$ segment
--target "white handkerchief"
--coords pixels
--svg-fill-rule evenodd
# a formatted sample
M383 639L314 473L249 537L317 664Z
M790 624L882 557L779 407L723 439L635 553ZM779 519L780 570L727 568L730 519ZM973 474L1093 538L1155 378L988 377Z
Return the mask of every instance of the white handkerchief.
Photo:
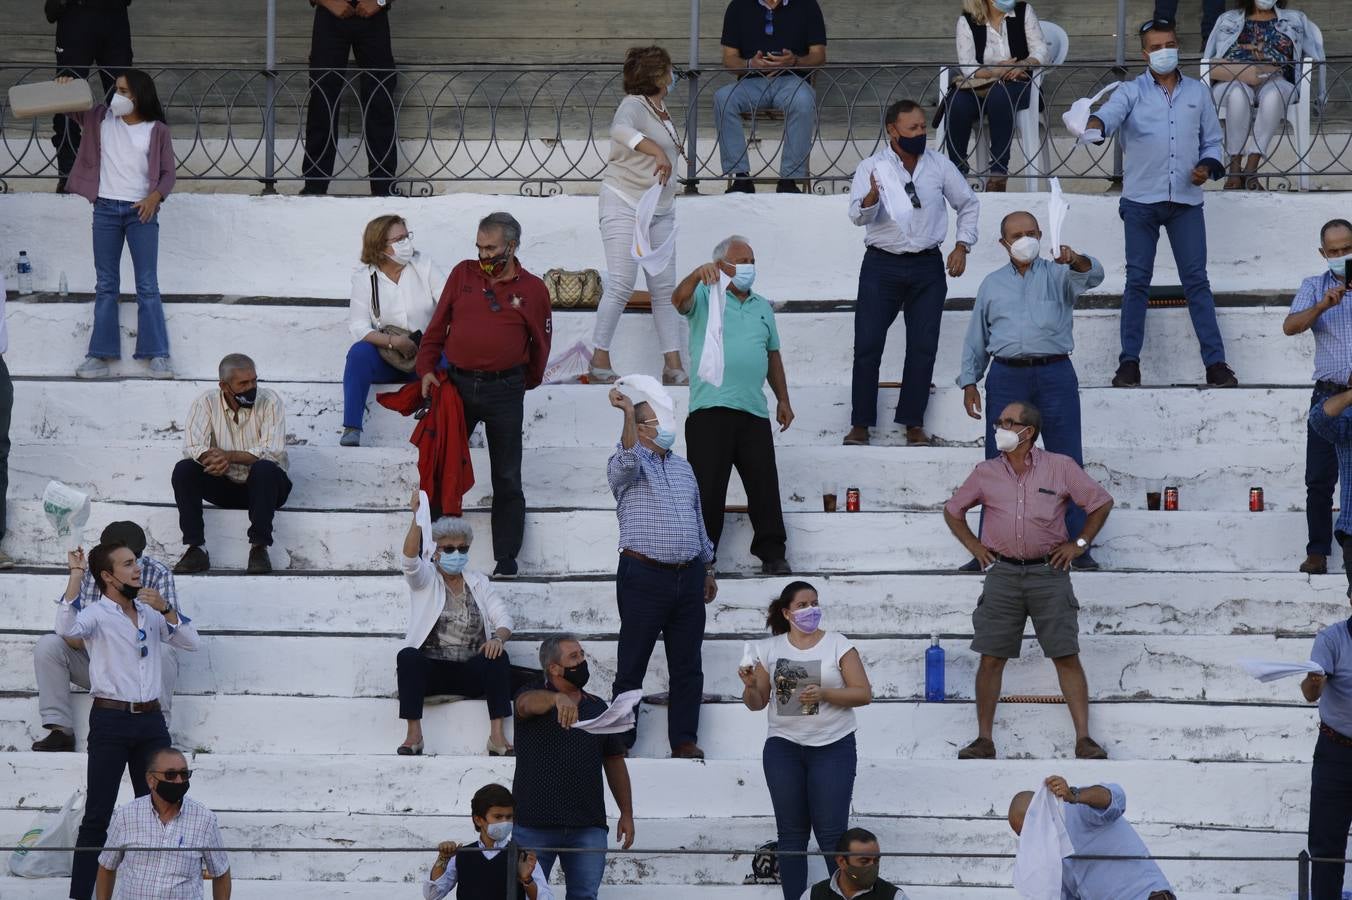
M1311 674L1324 674L1322 667L1312 661L1300 662L1270 661L1251 659L1242 659L1237 662L1247 673L1261 682L1269 682L1293 676Z
M651 224L663 187L659 182L643 193L636 208L634 239L630 254L640 265L648 275L656 275L665 270L674 256L676 231L674 226L670 236L659 247L653 247L651 241Z
M636 707L642 696L641 688L620 693L605 711L592 719L577 722L571 727L595 734L613 734L626 732L635 727L636 719Z
M721 386L724 372L723 324L726 301L725 291L731 280L721 269L718 283L709 287L707 315L703 345L697 373L700 379L716 387Z
M1091 145L1099 143L1103 140L1102 132L1098 129L1088 129L1077 137L1076 145Z
M1025 900L1060 900L1062 885L1062 860L1075 852L1065 825L1063 804L1043 784L1035 794L1026 813L1016 855L1012 881L1018 895Z
M613 386L627 396L635 404L646 401L651 406L661 428L674 431L676 427L674 399L662 384L652 376L644 374L633 374L620 377Z
M436 545L432 535L432 526L430 514L430 502L426 491L419 491L419 507L415 514L415 524L420 528L421 536L421 549L423 558L430 561L432 555L436 549Z
M1059 256L1062 243L1063 229L1069 207L1069 203L1065 198L1058 178L1054 177L1050 179L1050 193L1047 219L1048 223L1049 244L1046 248L1050 257L1054 259Z
M909 218L913 208L900 176L899 163L892 161L895 155L889 149L888 158L875 162L873 173L879 188L880 200L888 217L899 224L906 222Z
M1085 133L1093 105L1108 93L1123 83L1116 82L1107 85L1091 97L1079 99L1073 102L1071 106L1062 116L1063 122L1069 132L1078 137Z

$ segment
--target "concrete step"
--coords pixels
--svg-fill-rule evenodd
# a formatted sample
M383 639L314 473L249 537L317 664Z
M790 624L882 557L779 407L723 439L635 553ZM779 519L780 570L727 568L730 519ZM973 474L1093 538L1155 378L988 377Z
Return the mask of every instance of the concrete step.
M251 354L272 380L341 382L346 354L351 344L345 295L341 305L298 305L277 297L264 306L253 302L167 302L165 311L178 376L214 381L217 363L227 347ZM1230 362L1245 383L1303 383L1312 370L1313 341L1307 337L1280 339L1287 306L1222 307L1217 311ZM6 359L14 375L68 377L83 360L92 324L92 302L38 302L12 303L8 313L11 329L30 338L12 348ZM838 363L854 344L853 293L842 299L840 312L799 312L792 306L780 309L776 322L791 384L819 383L850 384L851 369ZM1159 309L1147 316L1143 378L1146 384L1196 383L1203 380L1203 369L1186 309ZM1080 309L1075 315L1075 363L1082 386L1107 386L1115 372L1120 346L1118 309ZM616 371L661 374L661 357L649 312L624 315L611 347ZM944 314L935 380L950 385L960 370L963 340L972 314L966 310L951 310ZM553 317L553 346L558 354L580 341L591 347L595 313L556 311ZM136 330L136 304L124 301L119 308L126 359L114 364L114 375L143 377L146 364L130 359ZM890 331L882 369L885 379L899 379L905 352L905 324L899 320Z
M1306 636L1347 616L1346 582L1341 573L1313 578L1295 572L1294 558L1288 574L1197 573L1181 579L1176 573L1076 573L1071 577L1080 603L1081 633L1189 635L1265 634ZM345 634L402 637L408 600L405 583L398 575L183 576L176 580L181 602L207 633ZM924 637L935 631L947 636L971 634L970 613L980 589L980 579L952 572L941 574L811 575L834 627L854 635L882 634ZM497 588L511 605L518 633L570 631L585 635L616 635L619 628L613 578L499 582ZM719 595L707 608L706 632L711 635L764 636L766 608L783 584L779 578L721 578ZM0 631L46 632L52 628L55 607L50 602L65 590L65 574L0 573L0 593L19 602L0 603ZM331 601L341 593L342 605Z
M1235 513L1120 511L1111 515L1095 543L1094 558L1109 568L1166 571L1290 572L1293 560L1303 559L1306 531L1304 514L1291 512ZM786 513L788 559L798 572L877 572L952 569L970 558L934 512ZM275 569L362 571L393 570L410 515L406 513L283 509L277 514L271 556ZM614 513L602 510L533 511L527 511L523 547L518 557L524 574L575 575L599 574L614 571L618 533ZM86 543L93 541L108 521L134 519L146 530L149 553L172 562L182 552L177 510L171 506L96 502L84 531ZM12 503L5 550L23 565L54 565L63 555L37 500ZM242 570L247 560L247 512L207 507L205 519L207 540L214 567ZM745 573L759 569L759 561L750 556L751 528L746 514L728 515L718 554L720 571ZM473 544L470 567L493 570L489 513L472 511L466 516L482 539ZM1336 572L1341 557L1336 549L1329 566ZM977 512L969 513L970 526L976 528Z
M1091 446L1138 449L1144 446L1177 450L1242 445L1288 445L1296 462L1304 448L1310 392L1303 375L1286 382L1300 387L1252 387L1235 390L1199 390L1192 387L1135 389L1087 388L1082 391L1083 429ZM121 380L99 381L16 379L12 441L94 446L110 442L181 442L183 425L193 398L216 382ZM603 385L544 386L526 394L523 439L526 447L613 447L619 436L620 417L608 403ZM777 445L837 446L850 423L849 387L842 385L801 384L791 394L797 418L789 431L777 434ZM285 400L288 436L293 444L335 445L341 432L341 385L267 381ZM948 443L975 443L983 439L983 425L964 414L961 390L941 380L928 406L926 428ZM363 439L370 446L405 446L414 423L372 402ZM893 423L897 389L880 389L875 442L887 446L904 444L904 433ZM848 473L850 451L841 449L838 478L870 488L869 469ZM113 418L101 413L112 407L138 411L133 416ZM687 407L687 388L672 391L682 415Z
M389 754L404 740L404 729L393 700L264 696L188 695L176 698L171 725L175 745L212 753ZM1303 705L1279 706L1128 702L1094 704L1091 713L1094 734L1114 760L1232 760L1278 762L1309 762L1317 713ZM950 759L974 734L974 706L966 702L931 704L909 702L878 702L857 711L860 756L873 759ZM998 747L1003 758L1055 759L1069 755L1072 734L1064 704L1020 704L1001 705L997 717ZM484 701L469 700L426 707L424 725L428 754L471 757L483 755L488 725ZM701 710L700 744L709 759L759 759L765 731L763 716L751 716L739 703L708 703ZM24 750L48 732L39 725L35 696L0 697L0 749ZM635 756L660 759L669 756L665 706L643 704ZM78 747L84 748L89 697L81 692L74 697Z

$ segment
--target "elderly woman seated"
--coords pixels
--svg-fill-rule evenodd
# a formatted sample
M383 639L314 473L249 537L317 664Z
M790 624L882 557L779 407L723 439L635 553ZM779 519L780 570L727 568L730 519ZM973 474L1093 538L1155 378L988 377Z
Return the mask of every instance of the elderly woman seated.
M407 721L407 738L397 751L399 755L421 755L424 745L421 723L425 698L430 695L458 695L469 698L486 697L490 722L489 755L506 756L512 753L504 732L504 720L511 714L509 661L504 646L512 632L512 617L486 574L466 569L473 534L471 526L461 518L443 517L433 523L421 505L420 494L415 492L411 502L414 518L403 544L402 567L410 592L410 621L403 647L396 658L400 717ZM430 531L430 541L424 535L424 526Z

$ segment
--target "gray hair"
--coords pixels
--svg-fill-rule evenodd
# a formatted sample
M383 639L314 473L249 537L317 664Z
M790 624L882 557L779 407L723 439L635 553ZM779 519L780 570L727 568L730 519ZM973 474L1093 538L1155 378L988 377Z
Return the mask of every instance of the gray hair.
M443 516L432 523L431 530L431 535L434 541L439 541L451 538L461 538L466 543L473 543L473 529L468 521L460 517Z
M522 230L519 222L509 213L500 211L489 214L479 221L478 230L482 232L492 229L499 229L507 242L519 245Z
M580 643L574 634L566 632L547 636L541 643L539 651L539 659L542 669L547 673L549 665L558 663L563 654L561 648L563 644L569 642Z
M750 242L746 237L734 234L720 241L714 248L712 258L716 262L720 262L725 260L729 249L733 244L738 243L746 244L749 248Z
M1034 441L1041 434L1042 426L1042 414L1040 410L1030 402L1024 401L1016 401L1017 405L1021 408L1022 413L1021 417L1025 426L1033 428L1035 432L1034 437Z
M219 381L224 382L228 381L231 375L238 371L257 371L254 361L247 355L240 353L232 353L227 355L220 361L218 369Z

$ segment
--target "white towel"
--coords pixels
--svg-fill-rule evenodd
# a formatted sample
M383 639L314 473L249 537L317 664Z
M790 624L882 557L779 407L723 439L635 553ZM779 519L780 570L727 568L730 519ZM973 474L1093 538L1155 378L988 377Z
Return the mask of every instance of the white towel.
M1035 794L1026 813L1014 865L1013 884L1019 896L1025 900L1060 900L1062 884L1062 860L1075 852L1065 824L1063 803L1048 790L1044 782Z
M913 209L910 199L906 192L900 173L900 163L896 161L894 153L889 149L886 157L875 162L873 173L879 189L880 198L887 216L899 225L909 220Z
M1078 138L1085 136L1093 105L1108 93L1122 84L1122 82L1117 82L1107 85L1091 97L1079 99L1073 102L1071 106L1062 116L1063 122L1069 132ZM1094 140L1101 139L1102 135L1098 134Z
M1298 675L1317 674L1324 674L1323 668L1313 661L1301 662L1269 661L1250 659L1242 659L1237 662L1247 673L1261 682L1269 682Z
M621 376L613 385L634 403L647 402L652 407L661 428L674 431L676 427L674 400L671 395L659 381L652 376L643 374Z
M643 194L639 201L635 214L634 238L631 254L648 275L657 275L666 269L674 256L676 233L675 226L667 240L657 247L653 247L650 238L651 224L663 187L660 183L654 185Z
M1046 248L1051 258L1055 259L1060 253L1062 242L1063 228L1069 208L1069 203L1065 198L1058 178L1054 177L1050 179L1050 193L1048 215L1048 226L1049 244Z
M709 286L707 314L703 344L697 374L700 379L715 387L721 386L724 372L723 326L726 303L726 289L732 280L720 270L719 280L715 285Z

